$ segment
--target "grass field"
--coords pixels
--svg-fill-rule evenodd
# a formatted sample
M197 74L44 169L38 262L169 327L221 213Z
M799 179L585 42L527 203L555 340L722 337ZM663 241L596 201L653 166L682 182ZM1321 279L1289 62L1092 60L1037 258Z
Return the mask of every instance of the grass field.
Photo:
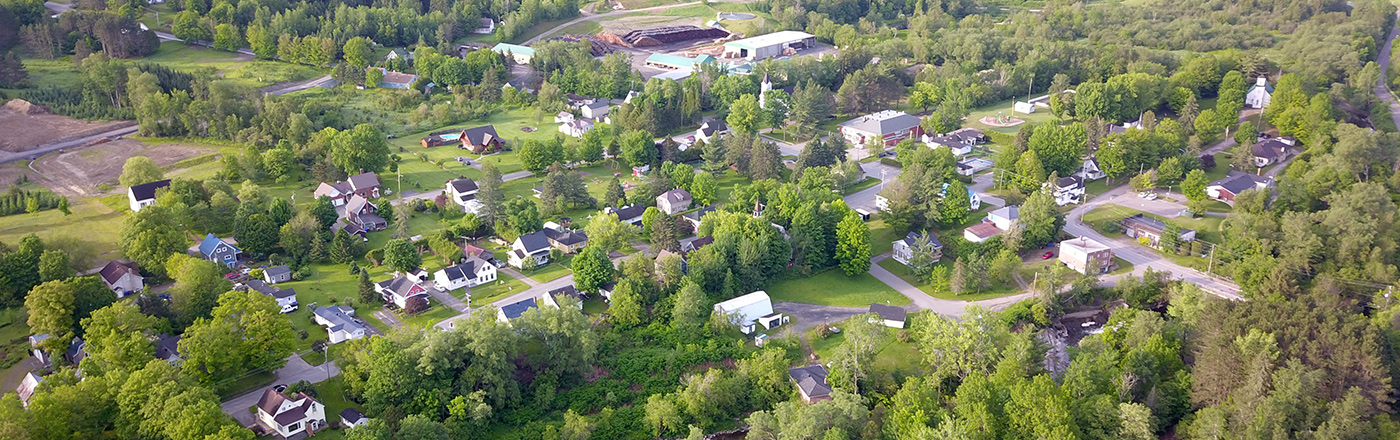
M872 303L885 303L898 306L909 305L909 299L868 274L848 276L838 268L833 268L807 278L786 280L769 287L767 291L774 302L796 302L843 307L865 307Z
M1116 224L1124 218L1138 214L1143 212L1119 205L1107 204L1095 208L1084 215L1082 220L1095 228L1099 232L1112 236L1121 236L1122 232ZM1150 214L1145 215L1185 229L1192 229L1197 231L1197 238L1212 243L1220 243L1223 239L1221 229L1224 218L1213 216L1206 216L1199 218L1178 217L1174 218L1166 218Z
M936 287L929 283L925 283L915 278L908 267L891 258L877 263L882 267L931 296L941 299L959 301L976 301L1023 293L1016 285L994 286L979 293L973 293L955 294L943 287ZM951 273L954 262L946 258L935 264L944 267ZM948 281L944 279L940 284L946 287Z
M31 214L19 214L3 217L4 222L0 222L0 242L15 244L21 237L33 233L46 240L61 237L75 238L91 247L94 254L101 258L114 258L118 245L119 230L125 217L124 213L104 204L97 199L77 197L70 199L72 215L66 216L57 210L46 210ZM125 204L124 194L121 202Z
M469 305L473 307L479 307L484 306L501 299L511 294L527 289L529 286L523 282L512 277L502 272L498 272L498 278L497 282L471 288L471 299Z
M921 370L923 357L918 350L917 341L899 342L897 336L900 331L906 331L912 334L928 318L926 312L909 314L905 330L884 327L885 340L877 352L874 367L876 371L888 371L901 375L914 374ZM846 337L844 332L831 335L823 339L815 336L814 332L808 332L809 340L813 352L824 361L829 360ZM844 328L860 317L854 317L839 323L833 323L836 328Z
M1025 99L1024 95L1017 97L1001 101L971 110L964 122L964 126L1014 135L1021 127L1020 125L1009 127L994 127L978 122L983 117L995 117L998 113L1025 120L1027 124L1034 125L1047 122L1055 117L1048 109L1038 108L1036 112L1030 115L1013 112L1014 101Z

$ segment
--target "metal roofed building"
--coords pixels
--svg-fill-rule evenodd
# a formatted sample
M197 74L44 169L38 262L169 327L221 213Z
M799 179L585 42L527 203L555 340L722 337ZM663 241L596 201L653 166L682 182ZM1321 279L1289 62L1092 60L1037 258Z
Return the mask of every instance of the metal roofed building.
M797 31L781 31L763 35L730 42L724 44L725 50L724 55L728 58L741 58L751 61L786 55L789 49L796 50L812 47L815 43L815 37L809 33Z

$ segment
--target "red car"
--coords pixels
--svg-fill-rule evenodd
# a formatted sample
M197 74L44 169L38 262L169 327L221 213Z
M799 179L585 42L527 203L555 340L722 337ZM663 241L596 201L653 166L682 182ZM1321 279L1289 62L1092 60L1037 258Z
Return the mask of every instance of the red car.
M1040 256L1043 260L1052 258L1056 255L1052 252L1046 252Z

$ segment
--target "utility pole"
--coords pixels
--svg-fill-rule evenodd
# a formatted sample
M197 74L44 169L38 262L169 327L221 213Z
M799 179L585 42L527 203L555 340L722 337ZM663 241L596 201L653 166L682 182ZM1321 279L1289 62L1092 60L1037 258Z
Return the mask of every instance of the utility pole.
M1213 266L1213 256L1215 252L1216 247L1213 243L1208 263L1208 273L1207 271L1208 276L1213 276L1212 272Z

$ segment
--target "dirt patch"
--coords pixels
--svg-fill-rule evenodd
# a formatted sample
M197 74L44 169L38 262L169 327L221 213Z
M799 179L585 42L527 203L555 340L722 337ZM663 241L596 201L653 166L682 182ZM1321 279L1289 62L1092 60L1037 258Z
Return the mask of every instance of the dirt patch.
M97 187L105 182L114 186L127 159L134 156L147 156L163 167L193 157L214 152L210 147L176 144L147 145L133 139L122 139L95 145L71 149L61 153L48 155L37 160L30 166L39 173L35 181L63 195L89 196L97 193Z
M123 122L97 122L81 120L64 116L50 114L45 107L31 104L22 100L16 99L8 102L0 109L0 133L5 133L0 138L0 150L8 152L23 152L49 142L92 135L109 130Z

